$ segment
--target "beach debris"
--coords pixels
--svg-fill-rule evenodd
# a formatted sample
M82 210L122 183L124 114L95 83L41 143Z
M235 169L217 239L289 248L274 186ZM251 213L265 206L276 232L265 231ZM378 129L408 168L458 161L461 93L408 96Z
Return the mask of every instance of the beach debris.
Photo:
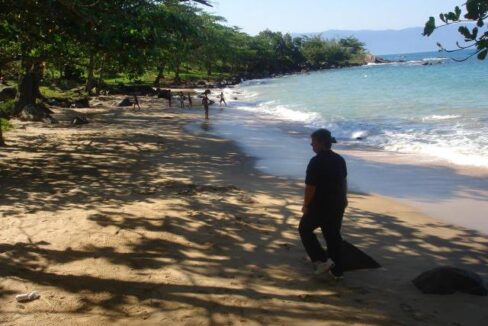
M277 243L277 245L289 251L293 245L288 243Z
M251 196L244 194L242 194L239 199L242 203L248 204L252 204L256 202Z
M486 296L488 295L488 290L480 276L473 272L449 266L442 266L422 273L412 281L417 288L422 292L426 294L452 294L456 292L462 292L475 295Z
M16 295L16 297L15 297L17 302L28 302L33 301L40 298L40 294L36 291L32 291L32 292Z

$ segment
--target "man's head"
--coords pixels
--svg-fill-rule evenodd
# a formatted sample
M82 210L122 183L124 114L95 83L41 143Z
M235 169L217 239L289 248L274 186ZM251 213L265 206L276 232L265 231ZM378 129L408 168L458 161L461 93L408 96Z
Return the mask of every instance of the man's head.
M332 137L330 131L326 129L321 128L312 133L311 136L312 143L311 144L314 152L317 153L323 150L327 150L331 148L332 144L332 143L336 143L336 138Z

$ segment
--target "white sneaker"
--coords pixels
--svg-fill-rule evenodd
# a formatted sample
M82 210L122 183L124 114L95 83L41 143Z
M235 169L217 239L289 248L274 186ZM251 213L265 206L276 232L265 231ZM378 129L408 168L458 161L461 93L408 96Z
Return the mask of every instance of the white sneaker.
M334 280L339 281L344 279L344 278L343 274L339 274L336 272L334 272L332 268L328 271L329 276L333 278Z
M334 266L334 262L329 258L326 262L320 262L322 261L314 262L314 274L317 275L322 274L327 272Z

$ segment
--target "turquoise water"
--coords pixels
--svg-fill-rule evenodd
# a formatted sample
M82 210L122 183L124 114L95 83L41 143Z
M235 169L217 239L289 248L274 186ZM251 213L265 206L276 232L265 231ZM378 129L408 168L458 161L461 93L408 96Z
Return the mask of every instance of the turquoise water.
M488 130L488 60L483 62L474 60L458 63L437 53L422 53L397 57L404 63L374 65L336 70L331 70L259 80L246 81L235 87L224 90L229 106L222 109L217 106L211 106L210 121L203 123L197 121L188 127L191 132L212 133L235 141L245 153L255 158L255 168L268 174L299 180L303 180L308 161L314 154L310 146L310 132L319 127L329 128L339 141L334 147L346 160L348 168L348 183L352 191L380 194L414 207L435 218L488 234Z
M313 128L324 127L330 129L342 145L362 149L373 148L391 152L412 153L447 161L454 164L467 166L488 167L488 61L479 61L473 58L464 62L456 62L441 53L433 52L388 57L406 61L401 63L372 65L294 75L270 79L246 81L237 87L225 90L232 108L234 121L253 121L279 128L286 133L308 134Z

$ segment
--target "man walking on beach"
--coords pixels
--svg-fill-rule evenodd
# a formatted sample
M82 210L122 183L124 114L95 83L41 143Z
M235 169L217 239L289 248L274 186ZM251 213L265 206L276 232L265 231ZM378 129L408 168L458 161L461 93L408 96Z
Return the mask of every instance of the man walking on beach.
M316 275L327 272L335 279L342 279L343 271L341 252L342 237L340 233L344 211L348 204L347 197L347 169L345 161L341 156L331 150L332 144L336 142L327 129L319 129L311 134L311 145L316 155L309 162L306 173L306 185L302 210L303 214L299 226L299 233L304 247L314 266L314 271ZM320 244L313 231L320 227L324 236L328 251L328 255Z

